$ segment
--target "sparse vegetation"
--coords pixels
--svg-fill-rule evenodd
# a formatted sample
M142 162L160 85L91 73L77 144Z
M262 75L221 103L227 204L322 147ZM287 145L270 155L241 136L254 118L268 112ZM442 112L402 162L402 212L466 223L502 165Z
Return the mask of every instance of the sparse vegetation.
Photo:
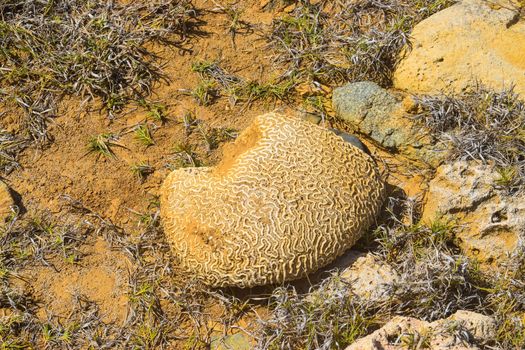
M401 281L393 286L392 298L388 304L388 311L397 314L408 315L431 321L446 317L457 310L481 310L484 293L479 290L480 284L477 265L462 254L453 243L453 227L440 225L430 227L418 225L405 227L403 226L393 229L382 228L378 241L382 248L378 253L396 269L401 274Z
M235 92L235 96L239 96L245 100L249 104L258 100L279 100L284 101L289 98L289 94L292 90L295 84L294 79L289 79L287 80L278 80L265 83L250 82Z
M254 81L248 81L238 76L229 73L219 66L219 62L203 61L198 61L193 63L192 70L198 73L202 78L201 84L194 89L192 94L199 101L206 101L210 104L213 100L204 93L201 85L206 86L212 86L216 89L211 90L213 98L217 98L220 94L228 97L231 106L233 106L240 102L249 105L258 100L269 101L284 101L289 98L294 86L294 80L285 80L271 81L263 83Z
M374 233L375 241L378 246L370 246L376 257L393 267L400 276L399 280L388 284L387 293L378 299L371 297L357 297L352 291L350 282L343 279L337 272L317 286L313 286L307 294L302 295L292 286L275 289L269 300L270 316L261 321L258 349L278 349L313 348L320 349L343 348L357 338L370 332L396 315L410 316L429 321L445 318L458 310L470 310L492 315L497 319L499 326L498 337L483 345L487 348L516 349L524 346L524 322L523 317L525 310L523 287L525 261L522 248L517 250L505 271L496 275L480 271L477 263L463 255L454 243L454 224L450 222L435 222L428 226L417 224L402 224L397 215L393 224L380 226ZM429 341L423 334L406 335L396 340L408 348L422 340ZM461 336L461 330L451 330ZM415 213L412 209L405 213ZM407 218L408 223L414 218Z
M322 120L326 120L330 117L334 117L335 113L332 107L331 96L331 91L326 90L322 89L318 89L310 93L312 89L308 87L308 92L304 93L300 90L301 85L297 89L303 98L303 106L305 111L312 114L320 116Z
M210 105L218 96L218 92L214 81L206 80L201 80L197 86L189 93L196 101L199 105L206 106Z
M484 294L477 289L477 275L471 273L472 264L451 245L452 226L437 223L429 227L417 225L413 226L380 227L376 233L376 240L379 245L374 250L378 257L393 266L400 276L400 280L388 287L388 294L380 299L356 297L352 291L350 282L343 279L336 273L318 286L313 287L309 293L300 297L294 289L275 291L271 298L277 298L278 302L273 301L271 318L267 321L263 321L264 343L259 343L260 349L277 348L316 348L321 349L342 348L389 320L394 315L412 316L431 321L445 317L460 309L480 310Z
M390 1L386 3L345 1L332 2L325 0L312 4L307 0L297 2L292 12L275 19L269 31L261 33L266 39L273 56L274 69L281 74L267 82L249 81L229 73L220 67L218 61L202 61L193 63L192 70L199 73L204 80L195 89L193 93L202 105L210 99L204 99L203 87L211 80L216 83L222 94L228 97L232 105L239 101L249 104L259 99L288 101L294 98L294 89L301 83L334 85L349 81L372 80L384 86L390 86L393 71L401 55L403 48L409 48L409 34L415 23L454 3L448 0L404 1ZM305 100L306 104L327 116L325 106L329 104L323 93L308 96ZM217 11L228 14L234 24L239 12L231 7L217 5ZM265 6L272 7L278 4L271 2Z
M212 11L226 15L227 19L227 24L225 25L227 33L231 38L232 46L235 47L235 38L237 34L243 34L247 33L251 31L251 26L248 22L244 21L240 18L242 14L242 10L239 9L238 2L229 3L223 4L218 3L217 1L213 1L215 5L215 7Z
M519 185L520 180L521 180L518 176L518 172L515 166L509 166L504 168L497 168L496 170L498 175L495 181L496 185L505 189L511 190Z
M262 83L254 81L248 81L235 75L229 73L219 66L219 62L213 61L198 61L193 63L192 70L200 75L203 80L200 85L195 88L192 93L199 102L204 99L198 96L204 95L201 86L203 82L216 88L213 92L214 98L218 97L219 92L229 98L230 105L234 106L239 102L249 105L257 100L272 101L280 100L284 101L290 98L290 94L294 87L295 83L293 79L282 79ZM211 102L208 97L207 101Z
M131 170L140 181L144 181L147 177L148 176L154 172L154 168L150 165L146 163L142 162L142 163L135 164L131 166Z
M186 137L187 137L192 133L194 128L199 124L199 120L196 118L195 113L187 111L183 116L182 115L181 122L182 122Z
M10 133L5 130L0 130L0 168L3 172L7 174L20 166L17 160L19 152L26 148L27 144L26 140L20 138L11 133Z
M198 23L196 19L196 11L190 0L163 0L148 2L138 1L131 4L114 3L107 5L102 2L83 0L37 1L20 0L0 3L0 48L0 66L3 72L0 79L3 86L1 97L3 102L17 105L25 111L27 131L32 139L43 142L48 141L47 120L55 115L57 103L64 95L74 95L84 99L98 98L111 118L129 101L142 98L150 93L153 82L163 77L157 57L145 47L151 43L180 46Z
M140 125L136 127L134 134L136 140L142 145L146 147L148 147L154 144L154 142L149 128L147 124L140 124Z
M220 17L205 27L219 27L213 34L226 34L225 59L199 60L203 48L187 40L199 31L201 13L190 0L168 0L109 2L86 0L13 0L0 2L0 118L0 168L8 183L22 181L8 175L19 168L38 168L32 163L62 131L62 119L50 124L62 111L61 101L96 105L109 116L111 134L105 124L80 135L80 148L90 163L100 158L115 159L115 147L125 147L124 135L148 149L148 162L96 162L96 179L105 185L113 180L101 168L110 165L118 180L135 176L138 181L128 181L139 197L155 191L157 177L150 174L168 169L202 166L215 163L219 145L236 138L238 125L223 123L233 110L250 116L267 102L284 102L289 108L306 110L325 120L331 116L331 87L349 81L372 80L385 87L391 86L392 73L405 48L410 49L410 32L416 23L451 4L452 0L264 1L264 11L280 10L268 27L248 22L243 1L212 1L205 15ZM295 282L253 290L211 290L180 269L161 229L158 196L141 203L114 203L115 194L97 186L86 193L85 203L63 194L59 198L59 213L37 210L39 197L22 198L29 208L14 208L8 219L0 224L0 349L211 349L213 341L239 331L253 342L255 349L340 349L375 330L398 314L431 321L445 317L462 308L493 316L498 323L497 337L477 346L482 349L525 349L525 242L519 240L517 249L498 272L487 272L457 247L455 221L419 222L419 202L390 198L404 210L387 206L390 217L363 238L354 248L374 255L377 260L390 266L400 277L388 286L381 298L357 296L338 270L306 291ZM418 96L416 119L429 126L436 140L452 144L453 158L495 163L494 187L508 195L516 195L525 188L525 104L511 89L497 92L482 87L456 95ZM97 240L104 240L109 250L126 256L124 285L127 308L123 323L107 322L100 303L81 292L72 294L72 307L64 314L41 312L48 307L32 285L35 271L50 269L61 275L88 263L89 250ZM189 74L187 65L201 80L184 98L191 106L180 105L173 90L156 94L156 82L174 78L164 75L162 55L167 48L186 54L181 75ZM253 62L232 63L229 50L243 49L243 37L256 31L267 44L267 51L259 55L270 62L260 80L250 80L240 72ZM410 350L428 347L428 334L406 333L391 341ZM52 187L52 181L32 172L36 179L23 193L39 193L39 187L50 186L51 197L70 192L67 187ZM113 215L118 209L131 211L129 228L120 227ZM209 120L211 113L197 114L220 98L228 99L230 106L208 109L221 117ZM453 329L459 340L472 341L464 329ZM114 120L119 114L126 118L122 124ZM125 109L132 102L138 112ZM38 144L36 155L28 146ZM178 60L169 69L179 69Z
M510 192L514 192L523 188L525 176L525 104L511 89L498 92L479 86L477 88L459 95L423 96L416 99L423 110L417 117L427 125L438 139L451 144L454 150L454 157L460 159L468 159L494 163L498 169L496 184L503 187Z
M66 223L57 224L48 212L34 213L22 222L16 215L2 227L0 234L0 288L0 309L9 311L0 315L0 345L5 349L20 349L33 348L40 340L40 335L46 336L51 334L40 331L45 329L36 315L38 308L38 300L30 281L25 278L24 271L37 266L54 266L52 262L81 259L82 255L79 250L80 245L84 242L85 226Z
M301 295L292 287L284 287L275 289L269 299L269 306L272 311L269 318L265 320L260 319L261 325L258 349L294 349L298 348L313 349L321 349L342 348L369 332L380 320L381 315L372 313L372 306L354 296L349 283L340 279L338 275L334 275L319 286L312 287L311 291L306 295Z
M186 167L195 167L202 166L195 151L195 146L186 141L182 143L178 143L174 145L173 150L175 157L175 168Z
M159 102L149 101L145 99L139 99L138 104L142 107L147 110L149 119L154 122L159 122L162 124L167 121L167 106L164 104Z
M236 138L237 134L234 130L226 128L214 128L204 127L201 123L197 127L203 141L204 141L207 152L210 152L218 147L222 143Z
M409 34L413 26L423 19L453 3L447 0L421 0L379 2L373 1L320 1L313 5L307 0L299 1L292 12L274 20L271 31L267 36L268 45L275 53L274 66L281 71L283 79L294 78L300 81L314 81L326 84L341 83L346 81L371 80L388 87L391 83L391 76L403 48L409 44Z
M113 146L121 146L115 142L116 138L116 135L110 133L98 134L100 135L92 136L89 140L87 146L87 154L93 153L97 155L97 157L104 156L110 158L116 158L115 154L112 149Z
M62 197L70 209L70 215L80 215L83 219L78 224L61 221L45 212L32 214L22 218L16 217L5 226L0 235L0 243L3 248L0 253L0 309L9 310L7 316L0 314L0 344L5 349L45 348L54 349L83 349L93 345L102 348L126 348L130 346L137 349L177 348L191 344L197 349L210 345L212 333L216 334L222 330L222 321L226 327L246 311L235 297L227 297L219 292L211 292L194 280L176 284L174 277L179 273L159 227L158 207L153 206L139 236L129 236L109 220L70 197ZM61 269L60 264L65 253L76 252L81 260L83 248L98 237L103 237L112 247L126 253L134 267L129 271L129 310L124 326L104 323L99 305L85 295L73 294L73 308L65 315L51 315L45 320L36 315L40 306L33 288L26 288L30 282L25 279L25 274L32 269L44 266ZM212 304L223 309L221 316L214 316L206 312ZM24 288L18 288L21 282Z

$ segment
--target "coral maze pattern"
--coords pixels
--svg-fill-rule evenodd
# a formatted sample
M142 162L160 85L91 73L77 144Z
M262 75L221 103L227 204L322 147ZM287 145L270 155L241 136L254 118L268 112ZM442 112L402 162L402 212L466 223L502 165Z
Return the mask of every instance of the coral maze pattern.
M166 178L161 191L161 213L166 235L183 268L195 274L207 284L218 287L229 286L247 287L285 281L300 278L331 262L354 244L371 224L379 211L384 197L384 184L378 169L372 158L330 131L296 118L271 113L258 117L237 139L230 149L225 149L222 162L213 168L188 168L175 170Z

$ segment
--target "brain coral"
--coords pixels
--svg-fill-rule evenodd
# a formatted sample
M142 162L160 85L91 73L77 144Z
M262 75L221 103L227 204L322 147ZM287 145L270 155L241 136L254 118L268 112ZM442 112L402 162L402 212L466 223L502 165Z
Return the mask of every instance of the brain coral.
M271 113L259 117L231 144L225 146L222 160L216 167L176 169L166 179L161 190L161 215L167 238L172 248L180 260L181 266L213 287L231 286L246 287L280 282L300 278L331 262L356 242L373 221L380 209L384 195L384 184L376 165L371 157L332 132L297 118Z

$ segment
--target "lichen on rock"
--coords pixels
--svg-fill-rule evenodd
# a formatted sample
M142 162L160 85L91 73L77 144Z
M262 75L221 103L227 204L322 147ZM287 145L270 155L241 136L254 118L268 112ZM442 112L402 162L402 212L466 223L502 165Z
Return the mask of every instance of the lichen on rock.
M393 287L397 283L401 283L401 279L398 273L390 266L380 260L370 253L360 257L349 267L341 272L341 279L348 282L351 286L352 292L358 297L377 301L387 299L391 297L390 293Z
M300 278L331 262L357 241L374 220L382 204L385 188L381 174L372 158L330 131L297 118L272 113L259 116L231 145L225 146L222 160L216 167L177 169L169 175L161 188L161 215L167 238L182 267L210 285L246 287L280 282Z

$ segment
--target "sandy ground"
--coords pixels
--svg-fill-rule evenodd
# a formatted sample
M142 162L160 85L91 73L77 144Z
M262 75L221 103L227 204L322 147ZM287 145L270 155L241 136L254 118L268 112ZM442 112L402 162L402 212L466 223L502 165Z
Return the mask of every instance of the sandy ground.
M174 161L174 145L187 141L198 146L197 153L205 165L214 165L220 157L220 148L207 153L204 141L196 132L187 137L181 120L185 113L192 112L207 128L221 127L239 130L244 129L256 115L278 109L291 113L297 112L300 106L266 102L232 107L226 98L222 97L208 107L199 106L193 98L184 94L182 90L195 88L199 81L199 76L191 70L191 64L198 60L220 60L222 68L246 79L267 81L278 74L271 65L270 53L260 35L261 30L285 9L279 8L268 11L261 7L266 1L242 1L242 19L251 25L251 29L236 35L234 42L228 32L228 20L226 15L212 12L216 5L210 1L196 1L196 6L204 10L199 16L204 22L201 35L191 38L187 51L165 48L157 52L163 57L168 82L158 82L150 99L168 105L168 122L150 126L155 144L146 148L138 143L130 130L147 118L146 111L135 106L130 106L114 120L109 120L105 113L95 110L96 104L83 106L80 100L69 98L60 105L58 115L51 124L50 131L55 140L43 150L32 147L26 150L21 157L21 166L4 179L20 196L26 211L47 210L59 217L66 212L63 196L81 200L84 205L121 227L131 236L139 230L139 214L151 212L151 203L156 201L160 185L170 170L167 166ZM101 238L90 237L80 249L84 256L78 264L56 263L54 267L38 267L27 271L26 278L42 301L38 315L44 319L52 314L67 316L71 309L74 292L80 290L99 305L105 322L123 323L127 315L129 260L120 252L114 250ZM421 179L400 161L369 145L375 153L382 154L393 171L390 178L392 184L403 187L411 195L417 196L421 191ZM111 132L122 135L114 148L115 159L88 154L86 147L90 136ZM154 173L141 182L130 169L131 165L140 162L146 162L154 167ZM249 293L240 291L240 295Z

